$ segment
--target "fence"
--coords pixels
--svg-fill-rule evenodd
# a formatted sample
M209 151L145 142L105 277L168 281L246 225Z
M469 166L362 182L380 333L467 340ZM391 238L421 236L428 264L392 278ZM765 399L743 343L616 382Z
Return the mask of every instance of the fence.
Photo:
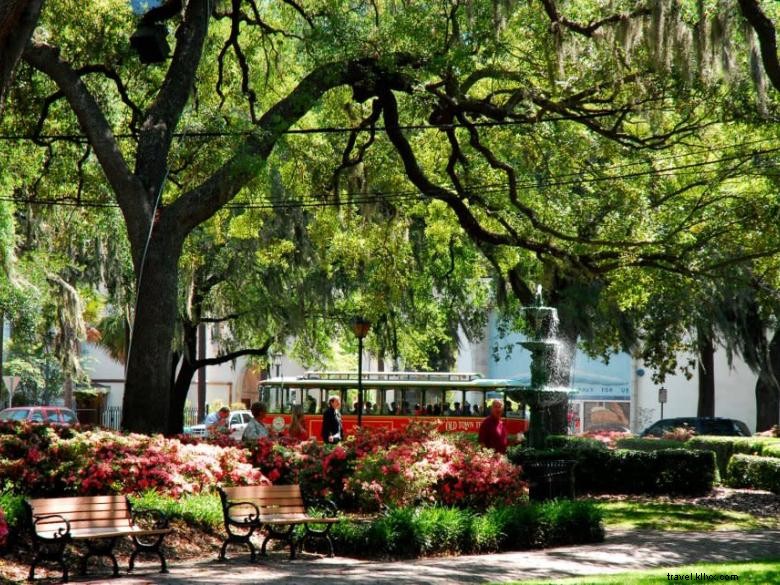
M122 406L109 406L104 409L101 419L101 426L119 431L122 417ZM186 407L184 410L184 426L186 427L198 424L197 412L197 408L193 407Z

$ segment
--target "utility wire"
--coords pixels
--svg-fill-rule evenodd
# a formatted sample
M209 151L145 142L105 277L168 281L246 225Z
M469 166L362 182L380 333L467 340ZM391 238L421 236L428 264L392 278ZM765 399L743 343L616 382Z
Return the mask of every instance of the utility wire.
M564 173L536 180L523 181L516 184L518 189L543 189L573 185L594 184L653 176L668 176L674 174L681 176L696 174L705 178L720 173L720 169L701 170L706 167L720 163L747 159L752 157L780 152L780 147L738 155L731 155L707 161L700 161L659 169L651 169L615 175L610 174L588 177L581 176L584 171ZM323 194L319 197L311 197L293 201L258 203L230 203L224 206L225 209L278 209L316 207L337 207L342 205L342 201L334 201L331 196ZM401 190L397 191L376 191L365 195L349 198L345 203L369 203L394 200L415 199L426 196L417 190ZM101 201L90 202L86 201L51 200L9 197L0 197L0 201L6 201L36 205L63 206L75 206L99 208L108 208L119 207L115 202ZM504 192L507 188L507 183L487 183L468 186L469 191L476 195ZM602 172L617 168L625 168L625 164L598 170Z

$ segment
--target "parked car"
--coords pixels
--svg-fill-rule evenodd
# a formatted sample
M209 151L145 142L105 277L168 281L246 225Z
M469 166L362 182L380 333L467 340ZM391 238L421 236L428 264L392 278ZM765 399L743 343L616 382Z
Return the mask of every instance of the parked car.
M244 429L253 417L249 410L234 410L230 413L228 425L230 430L230 437L240 441ZM207 435L206 424L193 425L184 429L184 433L204 437Z
M74 411L68 408L56 406L26 406L22 407L11 407L0 411L0 421L25 421L39 423L46 423L56 425L68 425L77 424L78 420Z
M750 430L744 422L735 419L715 417L679 417L659 420L643 431L641 435L643 437L651 436L660 437L666 432L677 428L686 426L694 430L698 435L743 436L751 436Z

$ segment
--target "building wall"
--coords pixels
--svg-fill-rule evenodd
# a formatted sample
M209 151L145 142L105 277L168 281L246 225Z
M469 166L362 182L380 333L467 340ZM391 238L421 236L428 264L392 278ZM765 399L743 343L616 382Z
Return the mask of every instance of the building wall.
M694 371L693 377L689 380L681 374L668 377L663 384L653 383L652 372L640 362L636 362L635 375L638 400L636 405L639 420L644 422L641 429L661 418L661 407L658 401L659 389L662 386L667 389L667 402L662 409L664 418L696 416L698 403L698 371ZM730 369L724 348L718 348L715 355L715 416L738 419L746 423L751 430L755 432L756 411L755 394L756 375L740 360L736 360ZM682 356L677 363L682 363ZM636 374L643 371L641 376Z

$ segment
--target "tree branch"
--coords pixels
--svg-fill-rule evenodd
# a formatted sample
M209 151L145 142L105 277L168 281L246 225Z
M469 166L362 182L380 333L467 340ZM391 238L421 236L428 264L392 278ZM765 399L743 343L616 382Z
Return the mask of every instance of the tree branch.
M153 214L151 207L143 204L145 200L143 186L139 180L131 173L119 147L111 127L96 100L84 83L79 74L68 62L62 59L57 48L44 43L30 42L25 50L23 57L29 64L51 78L57 85L68 101L76 116L80 126L93 148L109 183L113 190L128 225L147 225ZM141 247L140 241L132 241L135 235L129 230L134 249Z
M780 63L778 60L776 36L776 31L775 26L762 10L759 4L758 0L739 0L740 9L743 15L758 36L761 53L765 71L775 89L780 92Z
M266 356L273 340L268 340L259 348L250 348L239 350L220 356L200 360L196 360L193 364L195 370L205 366L219 365L236 359L245 356Z
M279 138L316 104L327 91L343 85L352 85L357 96L368 97L362 82L386 83L393 87L398 87L407 82L406 78L398 75L396 69L405 66L413 66L417 63L407 55L399 54L383 58L381 66L374 58L323 64L304 77L293 91L269 109L259 120L258 129L249 136L230 159L200 186L177 199L163 214L169 216L168 226L184 235L209 218L234 197L251 180L256 176L259 166L270 154Z

